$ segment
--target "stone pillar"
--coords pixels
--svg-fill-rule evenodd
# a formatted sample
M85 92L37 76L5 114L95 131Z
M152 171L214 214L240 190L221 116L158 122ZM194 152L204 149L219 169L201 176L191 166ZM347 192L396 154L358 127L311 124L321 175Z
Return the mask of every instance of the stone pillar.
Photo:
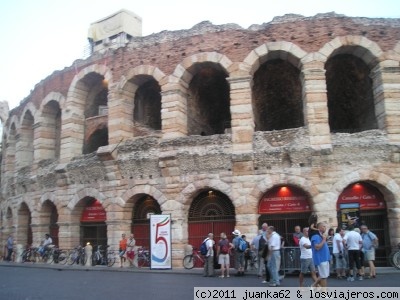
M162 130L163 138L166 139L180 137L187 135L187 93L186 88L179 83L170 84L162 85L162 108L161 112L162 124Z
M126 89L122 90L116 90L117 87L110 88L108 103L108 124L109 140L109 144L118 144L121 140L133 138L133 128L134 124L133 120L134 100L134 92Z
M305 124L308 128L310 137L310 143L313 148L318 150L325 149L332 149L329 122L329 116L327 104L327 94L325 72L323 62L312 61L303 65L302 75L303 95L303 99L305 115Z
M400 121L398 117L400 113L400 104L398 100L400 97L400 69L398 61L387 60L382 62L373 69L371 73L372 74L375 105L375 113L379 129L386 130L390 143L400 143Z
M44 121L35 123L33 127L34 129L34 139L33 143L34 149L34 160L35 164L44 159L54 159L55 157L56 138L55 125L55 120L51 123Z

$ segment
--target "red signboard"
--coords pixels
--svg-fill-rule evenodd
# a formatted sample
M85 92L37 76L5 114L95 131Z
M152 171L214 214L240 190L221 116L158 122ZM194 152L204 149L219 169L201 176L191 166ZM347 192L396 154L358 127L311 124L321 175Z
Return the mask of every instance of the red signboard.
M271 214L282 213L305 212L310 212L311 208L309 204L308 198L304 191L298 188L287 186L280 186L272 189L264 195L259 204L259 214Z
M84 208L81 219L81 222L102 222L106 221L106 212L103 207L100 201L96 200L91 203L91 204Z
M340 195L337 204L337 208L339 209L340 204L351 203L359 203L360 209L362 211L369 210L373 210L386 209L386 204L384 198L382 194L378 189L367 183L357 183L347 187Z

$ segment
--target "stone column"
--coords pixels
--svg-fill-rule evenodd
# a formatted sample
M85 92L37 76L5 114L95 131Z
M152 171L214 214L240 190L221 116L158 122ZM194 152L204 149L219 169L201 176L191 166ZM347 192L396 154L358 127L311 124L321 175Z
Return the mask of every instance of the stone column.
M134 92L127 90L116 90L116 87L111 87L108 96L108 124L109 140L109 144L118 144L121 140L133 138L133 128Z
M373 80L373 85L375 105L375 113L379 129L386 130L390 143L400 143L400 122L399 118L400 110L400 104L398 100L400 97L400 69L398 61L387 60L382 62L373 69L371 73L371 76Z
M162 108L161 112L162 124L162 133L164 139L180 137L187 135L187 92L185 87L183 87L181 83L170 83L162 86Z
M310 143L313 148L319 150L332 148L329 123L329 116L327 104L327 94L325 72L323 62L312 61L303 65L302 75L303 95L303 99L305 115L305 123L308 128L310 137Z

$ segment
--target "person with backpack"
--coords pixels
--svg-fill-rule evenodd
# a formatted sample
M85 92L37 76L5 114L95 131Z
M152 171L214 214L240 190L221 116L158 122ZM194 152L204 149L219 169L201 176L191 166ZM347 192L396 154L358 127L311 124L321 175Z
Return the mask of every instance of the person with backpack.
M378 246L378 239L376 235L369 230L367 225L363 224L360 228L362 233L361 235L362 237L362 250L364 254L364 260L368 262L369 270L369 279L376 278L376 269L374 264L375 256L375 250Z
M240 231L236 229L232 233L234 236L232 243L234 246L235 252L235 256L237 272L234 276L244 276L244 254L247 247L246 243L241 236L241 235Z
M207 237L202 243L200 250L201 254L203 254L205 259L203 274L204 277L214 277L214 245L215 243L213 239L214 237L213 233L209 233ZM206 249L206 251L203 250L204 246Z
M230 252L233 247L234 247L232 243L229 242L225 233L223 231L220 235L221 239L218 243L217 249L218 261L221 267L221 273L220 278L224 278L226 276L228 278L230 277L229 273L230 263ZM225 271L226 271L226 275L225 276Z

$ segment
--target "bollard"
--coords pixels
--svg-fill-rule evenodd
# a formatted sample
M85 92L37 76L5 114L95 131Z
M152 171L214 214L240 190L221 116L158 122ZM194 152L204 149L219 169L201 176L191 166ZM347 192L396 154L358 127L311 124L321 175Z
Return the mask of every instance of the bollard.
M87 243L84 249L85 251L85 255L87 259L86 260L85 266L91 266L91 259L93 247L92 246L90 243Z
M15 262L20 263L22 262L22 255L21 257L23 250L23 246L21 244L17 244L16 246L15 261Z

